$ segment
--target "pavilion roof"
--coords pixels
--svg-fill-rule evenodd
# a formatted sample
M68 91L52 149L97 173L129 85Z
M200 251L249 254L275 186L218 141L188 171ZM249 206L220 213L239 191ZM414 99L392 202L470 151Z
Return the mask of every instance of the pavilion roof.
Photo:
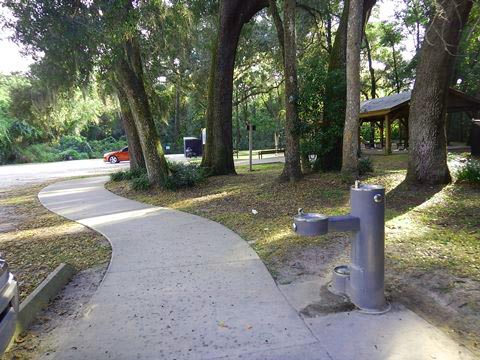
M404 92L380 98L373 99L362 102L360 108L360 117L363 119L382 116L392 113L408 112L412 91L406 91ZM471 111L480 111L480 99L473 97L454 89L450 88L448 98L448 112Z
M389 110L401 105L405 104L409 102L411 98L411 91L404 92L380 98L377 98L365 101L361 103L360 113L366 113L387 110Z

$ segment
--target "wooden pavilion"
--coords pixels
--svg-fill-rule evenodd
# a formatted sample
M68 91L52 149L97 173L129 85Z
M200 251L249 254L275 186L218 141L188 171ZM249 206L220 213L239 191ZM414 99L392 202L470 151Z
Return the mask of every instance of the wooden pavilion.
M392 125L395 121L399 121L400 135L400 140L397 148L408 149L408 120L411 95L411 91L404 92L385 97L368 100L361 103L360 116L360 127L364 123L369 122L372 126L372 131L377 125L380 130L381 137L380 146L384 151L384 155L392 154L392 144L391 133ZM463 112L467 113L472 118L474 118L474 114L480 111L480 99L473 97L454 89L449 89L447 111L448 113ZM372 137L371 141L365 143L365 147L375 148L376 146Z

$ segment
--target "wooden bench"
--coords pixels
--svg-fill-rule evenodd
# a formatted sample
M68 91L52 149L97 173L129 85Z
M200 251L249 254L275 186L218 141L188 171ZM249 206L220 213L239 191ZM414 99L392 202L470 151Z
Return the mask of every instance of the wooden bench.
M263 158L263 155L270 154L275 154L284 153L285 151L285 149L277 149L279 150L273 149L268 149L266 150L262 150L258 151L258 158L261 159Z

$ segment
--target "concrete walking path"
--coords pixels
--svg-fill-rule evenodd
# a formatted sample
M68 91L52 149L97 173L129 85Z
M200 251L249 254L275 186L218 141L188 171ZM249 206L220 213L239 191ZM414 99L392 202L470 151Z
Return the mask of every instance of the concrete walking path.
M302 318L295 309L299 310L318 298L321 284L315 282L278 287L257 255L239 236L220 224L193 215L164 208L154 207L117 196L104 189L107 176L61 182L47 187L38 195L42 204L52 211L100 232L111 241L113 251L110 266L101 285L90 301L82 317L62 332L58 350L43 358L50 359L234 359L263 360L442 359L474 359L470 353L412 312L400 307L383 316L364 315L354 312L333 314L314 318Z
M104 189L104 184L109 178L103 177L61 182L45 188L39 195L42 204L52 211L92 228L101 233L111 241L113 250L110 266L104 280L90 302L87 313L65 337L54 357L60 359L210 359L242 356L247 359L330 359L302 320L281 294L267 270L254 251L236 234L219 224L190 214L146 205L119 197Z

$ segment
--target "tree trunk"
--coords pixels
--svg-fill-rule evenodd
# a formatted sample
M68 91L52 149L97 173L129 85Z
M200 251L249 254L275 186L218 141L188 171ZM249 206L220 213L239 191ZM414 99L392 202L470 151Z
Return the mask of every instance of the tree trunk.
M330 54L332 50L332 17L330 5L330 0L327 0L326 9L326 36L328 53Z
M398 69L396 52L395 45L394 43L391 44L392 48L392 57L394 69L395 84L396 88L397 94L400 93L401 89L399 77Z
M205 124L206 132L206 143L204 149L201 166L211 169L212 165L214 144L214 118L213 114L214 108L214 98L215 80L215 76L217 57L217 49L218 43L217 39L212 47L211 53L211 57L210 72L208 82L208 101L206 113L206 120Z
M117 86L117 95L119 102L121 111L122 123L124 127L126 134L128 144L130 161L130 170L146 169L144 157L142 152L140 140L131 110L130 110L128 98L125 92L121 86Z
M243 25L251 19L258 11L268 6L268 0L223 0L220 4L220 19L213 84L213 116L210 133L210 137L213 142L206 153L204 164L210 168L212 175L235 174L235 169L233 155L232 122L232 112L233 78L236 52L240 35Z
M416 183L429 184L444 184L450 182L451 178L447 162L446 135L446 121L447 99L449 84L452 75L454 60L463 28L467 22L472 6L472 0L438 0L437 5L437 13L426 32L422 46L416 73L416 80L412 94L409 121L409 162L407 176L407 181Z
M284 43L285 63L284 67L285 85L286 112L285 131L285 140L286 144L285 151L285 163L283 171L281 175L282 180L296 181L302 177L300 158L299 129L299 122L297 106L298 96L297 66L296 51L296 23L295 19L296 13L296 0L284 0Z
M342 172L358 175L359 126L360 100L360 58L362 35L362 15L363 0L350 0L349 5L349 14L347 38L346 59L347 98L345 123L343 141Z
M273 20L274 20L275 28L277 33L277 37L279 42L282 58L283 62L285 62L285 48L284 29L282 20L278 11L277 5L277 1L275 0L269 0L269 10Z
M325 135L324 144L329 150L317 157L317 163L315 167L328 171L335 171L341 169L342 159L342 145L346 103L346 49L347 29L349 1L345 0L344 7L336 34L329 60L327 84L324 107L324 120L322 125ZM377 0L364 0L363 6L362 23L364 27L369 14Z
M117 60L116 73L118 80L126 94L138 133L147 171L149 181L154 185L162 185L169 173L168 167L160 140L156 130L143 78L143 69L141 65L141 57L139 49L135 39L127 39L124 45L124 57Z
M176 84L175 87L175 103L174 124L174 140L176 144L180 134L181 124L181 106L180 89L180 84Z
M371 98L374 99L377 97L376 92L376 83L375 70L373 67L373 62L371 53L371 49L369 41L365 33L364 32L365 47L366 47L368 63L370 76L371 86Z

